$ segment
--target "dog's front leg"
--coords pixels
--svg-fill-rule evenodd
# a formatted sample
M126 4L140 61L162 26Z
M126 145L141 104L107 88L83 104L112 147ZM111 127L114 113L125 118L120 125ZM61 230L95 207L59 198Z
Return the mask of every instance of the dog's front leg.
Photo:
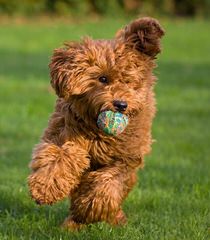
M79 184L80 178L83 173L89 166L89 161L87 151L83 149L79 146L72 142L66 142L60 147L52 143L43 142L37 145L33 153L33 157L30 166L33 172L31 174L28 179L29 188L31 193L32 198L39 204L51 204L65 197Z

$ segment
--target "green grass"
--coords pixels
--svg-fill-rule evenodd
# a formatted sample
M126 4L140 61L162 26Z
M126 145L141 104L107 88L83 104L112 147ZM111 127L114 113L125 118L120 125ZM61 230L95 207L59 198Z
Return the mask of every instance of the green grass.
M9 24L0 26L0 54L1 58L0 71L0 191L0 240L27 239L91 239L105 239L186 240L199 240L210 239L210 115L210 45L209 22L201 21L162 21L167 33L163 41L164 50L158 61L159 67L156 71L159 79L156 89L158 104L158 113L153 126L153 135L157 141L153 146L153 152L146 160L146 168L139 173L139 182L123 205L129 219L127 227L113 229L105 224L94 225L78 233L71 233L61 230L58 226L68 214L68 204L67 200L50 207L39 207L32 202L28 194L26 179L29 173L28 166L34 144L38 142L43 129L47 124L48 118L53 109L55 97L49 86L48 69L47 65L53 49L61 45L65 40L72 39L77 40L84 35L90 35L96 38L111 38L115 32L127 20L117 20L108 19L100 22L91 23L69 24L54 23L50 24L27 24L19 25Z

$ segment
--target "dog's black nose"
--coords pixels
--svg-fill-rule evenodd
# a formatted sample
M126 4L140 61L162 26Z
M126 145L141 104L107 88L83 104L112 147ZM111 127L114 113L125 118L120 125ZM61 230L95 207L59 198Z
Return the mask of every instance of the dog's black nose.
M116 100L115 101L114 99L113 104L116 110L121 111L125 111L128 105L126 101Z

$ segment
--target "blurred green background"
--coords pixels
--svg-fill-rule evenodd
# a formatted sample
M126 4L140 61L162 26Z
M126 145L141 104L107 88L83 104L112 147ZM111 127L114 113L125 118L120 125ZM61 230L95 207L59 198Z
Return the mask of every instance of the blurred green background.
M0 54L1 58L0 71L0 225L0 240L27 239L98 239L134 239L199 240L210 239L210 106L210 23L208 19L209 9L209 0L182 1L174 0L142 1L134 0L102 1L90 0L78 1L74 0L58 1L35 0L11 1L0 0ZM155 72L159 79L155 88L158 112L153 127L153 136L157 140L154 144L152 154L146 158L146 164L145 169L139 172L139 180L137 185L125 202L124 208L128 218L127 226L120 228L112 228L102 223L92 226L78 233L72 233L62 230L58 227L68 213L68 201L65 200L51 207L45 206L39 207L29 198L26 180L29 173L28 164L30 160L33 146L37 143L52 111L56 97L50 86L48 65L53 49L61 46L64 41L79 40L83 35L88 35L94 38L112 38L117 30L128 23L132 18L148 15L157 17L165 29L166 34L162 42L163 51L157 59L158 67Z

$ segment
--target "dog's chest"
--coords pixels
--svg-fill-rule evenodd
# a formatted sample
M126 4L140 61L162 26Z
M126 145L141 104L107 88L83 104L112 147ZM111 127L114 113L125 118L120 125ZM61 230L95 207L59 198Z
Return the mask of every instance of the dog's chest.
M112 140L108 141L95 140L93 141L92 141L90 146L89 153L91 160L93 164L107 165L112 163L116 158L120 154L118 150L117 144L113 141Z
M130 144L126 144L126 142L119 141L111 139L107 139L103 140L96 140L92 141L89 149L89 153L91 160L92 164L108 165L114 162L114 161L126 158L130 154L132 150L127 146Z

